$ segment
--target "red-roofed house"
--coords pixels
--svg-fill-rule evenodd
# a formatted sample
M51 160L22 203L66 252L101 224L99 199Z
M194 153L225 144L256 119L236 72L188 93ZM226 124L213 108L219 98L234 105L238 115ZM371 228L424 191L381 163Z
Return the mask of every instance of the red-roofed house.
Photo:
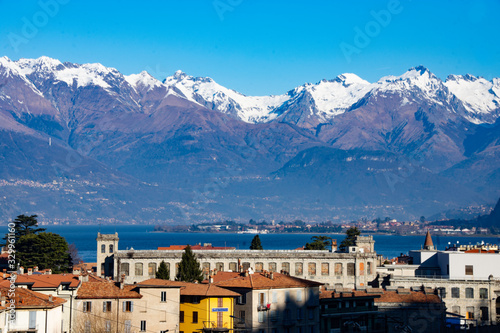
M63 320L62 311L62 306L66 301L58 297L47 295L23 288L12 289L8 286L1 285L0 288L1 300L0 309L7 314L4 316L4 321L0 322L2 332L26 332L49 333L61 333Z
M291 332L314 333L319 332L319 288L322 284L314 281L306 280L274 272L267 272L253 273L250 269L250 273L218 272L212 277L213 281L217 286L231 290L241 294L236 303L235 310L235 328L248 330L252 332L262 330L269 332Z
M180 287L175 285L127 285L89 276L88 281L84 281L78 291L75 306L78 315L74 323L74 332L123 332L127 333L138 332L174 332L179 330L179 309Z

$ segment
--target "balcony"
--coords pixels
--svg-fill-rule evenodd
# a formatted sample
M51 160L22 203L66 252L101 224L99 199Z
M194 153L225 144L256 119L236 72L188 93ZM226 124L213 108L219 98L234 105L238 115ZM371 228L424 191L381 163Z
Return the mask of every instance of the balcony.
M223 326L218 326L216 321L203 321L203 328L202 332L206 333L219 332L229 332L229 323L225 322L221 325Z
M267 305L263 305L263 304L258 305L257 310L260 311L269 311L271 307L271 304L268 303Z

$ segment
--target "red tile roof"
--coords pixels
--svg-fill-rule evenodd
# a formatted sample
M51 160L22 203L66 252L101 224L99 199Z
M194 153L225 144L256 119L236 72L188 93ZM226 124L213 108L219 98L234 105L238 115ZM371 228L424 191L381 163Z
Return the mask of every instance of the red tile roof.
M143 297L138 292L134 290L137 287L134 285L124 285L122 290L114 281L103 280L89 275L89 282L83 282L81 286L78 290L76 298L81 299L137 299Z
M271 279L271 273L266 274L264 273L256 273L245 275L241 273L227 272L218 272L213 278L215 284L221 287L228 287L252 289L269 289L292 288L317 287L324 284L317 282L298 278L287 275L274 272Z
M381 289L374 289L373 292L369 292L362 290L346 290L341 292L330 290L322 290L320 293L320 299L330 298L351 297L357 297L376 296L375 304L388 303L407 303L411 304L418 303L441 303L439 296L432 294L427 294L421 291L411 291L407 290L403 293L399 293L396 291L389 291Z
M77 288L80 283L79 276L72 274L34 274L30 275L26 274L19 274L16 278L16 285L31 285L32 288L58 288L62 284L69 284L70 288ZM10 285L10 280L3 280L0 284L1 286L5 286Z
M66 302L64 299L57 297L47 295L24 288L16 288L15 292L13 297L9 297L10 288L8 287L1 286L0 291L1 295L6 297L6 304L9 304L10 300L14 299L16 308L54 308Z
M199 284L186 282L165 280L159 279L150 279L137 284L137 287L146 286L159 286L180 287L180 294L184 296L185 295L195 296L216 297L237 297L241 295L231 291L217 286L213 284Z

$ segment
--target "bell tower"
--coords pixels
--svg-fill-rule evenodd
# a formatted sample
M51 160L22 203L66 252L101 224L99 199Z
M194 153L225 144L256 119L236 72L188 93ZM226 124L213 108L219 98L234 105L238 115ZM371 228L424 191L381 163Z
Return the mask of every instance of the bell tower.
M106 277L113 277L113 269L114 255L118 250L118 243L119 239L117 231L115 234L101 234L99 231L96 239L97 243L97 276Z

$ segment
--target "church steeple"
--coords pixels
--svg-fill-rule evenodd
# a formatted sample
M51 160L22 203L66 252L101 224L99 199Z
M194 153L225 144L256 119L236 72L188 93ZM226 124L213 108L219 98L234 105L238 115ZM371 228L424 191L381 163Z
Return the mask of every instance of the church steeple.
M431 236L429 230L427 230L424 246L424 250L435 250Z

